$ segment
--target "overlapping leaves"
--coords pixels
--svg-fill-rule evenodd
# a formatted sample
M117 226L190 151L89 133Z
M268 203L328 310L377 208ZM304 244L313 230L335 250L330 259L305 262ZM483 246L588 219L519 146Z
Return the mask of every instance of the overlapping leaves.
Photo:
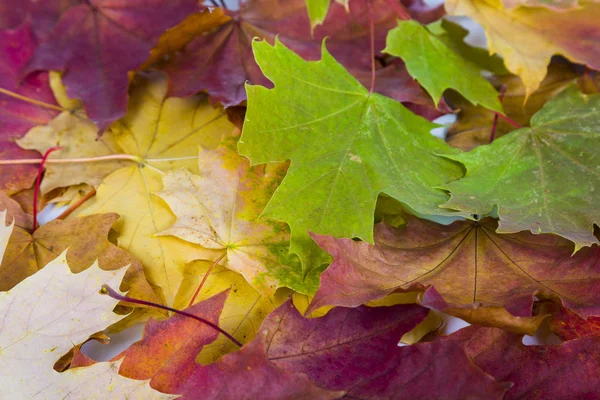
M448 156L464 164L467 171L465 178L443 186L451 192L451 199L442 206L482 215L487 214L496 206L500 217L499 232L515 232L526 230L536 233L555 233L572 240L576 249L599 242L593 234L593 225L600 222L596 206L600 198L597 189L600 185L600 156L596 150L600 143L600 131L597 124L600 113L600 95L585 95L572 87L552 98L531 120L531 127L517 130L487 146L480 147L471 152Z
M292 159L288 173L268 204L263 215L288 222L292 231L292 251L299 254L305 266L313 262L308 251L310 244L306 231L342 237L356 237L372 242L372 220L377 196L383 192L397 199L420 214L452 214L438 208L447 195L434 187L462 176L460 166L435 155L454 152L451 148L428 133L435 125L413 114L399 103L388 98L369 92L345 71L324 48L322 61L307 63L280 43L272 46L265 42L254 42L255 56L264 73L275 83L275 88L270 90L259 86L248 86L249 102L243 133L238 146L241 154L247 155L254 164ZM295 87L306 101L290 97L289 87ZM268 119L260 118L267 111L273 116ZM293 201L300 197L302 202Z
M584 315L598 314L597 287L600 283L599 248L595 247L580 251L572 257L573 247L569 241L554 236L526 234L500 235L495 233L496 221L468 222L456 222L447 227L431 222L411 218L406 226L397 229L381 223L375 228L375 246L366 243L315 235L315 240L334 257L334 261L321 277L321 285L311 305L312 310L324 305L356 306L381 297L397 289L412 289L416 284L432 285L450 306L468 306L474 304L488 306L502 306L515 316L530 317L533 297L537 293L558 296L571 308ZM437 309L437 303L426 296L422 303ZM486 317L490 322L495 314Z
M285 1L249 0L236 10L190 1L0 1L0 159L0 256L0 307L3 321L0 327L0 396L94 398L102 397L185 398L341 398L587 398L598 393L599 248L597 243L598 113L598 4L589 1L567 2L448 0L445 7L454 15L470 15L486 29L491 54L465 44L466 31L442 17L442 7L428 7L418 0ZM143 338L110 362L98 363L86 357L85 340L108 341L106 334L150 318ZM59 220L34 228L31 217L37 157L52 148L39 189L43 204L69 205ZM565 344L524 347L520 333L532 334L544 319ZM459 118L450 130L449 142L465 153L430 135L433 118L452 109ZM440 313L457 316L475 325L445 337L436 332ZM105 283L128 293L129 298L105 287L106 298L95 293Z
M9 292L0 292L0 311L3 316L3 324L0 328L0 396L5 397L33 398L37 397L54 398L58 396L78 396L78 391L82 385L86 386L86 398L109 398L117 399L129 396L139 396L151 399L173 398L152 390L146 381L127 379L117 374L119 363L101 363L84 370L73 369L61 374L53 370L53 364L75 344L87 340L91 334L122 318L111 311L118 301L97 293L99 285L107 283L118 287L125 270L104 271L98 268L97 264L78 274L71 274L64 252L35 275L26 279ZM115 388L108 397L107 385L109 381ZM2 221L2 238L8 236ZM4 213L0 213L0 217L5 218Z

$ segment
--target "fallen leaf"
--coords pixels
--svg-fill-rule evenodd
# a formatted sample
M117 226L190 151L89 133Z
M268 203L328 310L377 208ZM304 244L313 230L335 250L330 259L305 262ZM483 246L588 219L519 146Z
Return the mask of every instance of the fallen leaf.
M593 234L593 225L600 222L597 210L600 182L599 174L600 156L595 150L600 143L600 134L597 123L600 112L600 94L588 95L581 94L574 86L557 95L531 118L531 128L518 129L486 146L479 147L469 153L455 154L445 156L464 164L467 172L464 178L441 186L450 192L451 198L443 207L479 215L485 215L497 207L500 223L497 232L507 233L529 230L534 233L554 233L575 242L575 251L599 242Z
M432 98L435 104L439 103L443 93L447 89L455 89L473 103L495 111L502 112L502 106L498 99L497 93L492 85L482 76L479 68L474 64L463 58L447 46L425 27L418 22L412 21L398 21L398 26L387 33L386 47L383 52L402 58L409 73L425 88Z
M600 33L597 22L597 17L600 10L600 4L593 1L581 1L581 6L575 9L556 12L544 7L531 7L519 6L508 10L501 0L449 0L445 4L446 9L450 15L457 15L469 16L485 28L489 53L497 53L503 56L507 68L513 73L521 77L524 83L526 95L530 95L536 90L546 74L546 70L552 56L556 54L562 55L574 62L585 64L592 68L600 69Z
M110 271L100 270L96 264L77 274L70 272L65 253L61 255L36 274L26 279L10 291L0 293L0 313L3 317L3 324L0 330L0 398L53 398L62 397L96 399L120 399L133 396L148 399L174 398L152 390L147 381L136 381L117 375L118 363L102 363L82 369L75 369L60 373L54 371L53 364L74 345L87 339L90 335L123 318L113 313L112 309L118 301L97 292L103 283L118 287L126 269Z
M313 235L318 244L334 256L334 263L321 275L321 284L308 311L324 305L336 305L355 307L373 299L380 298L399 288L410 289L414 284L431 285L451 307L480 306L504 307L511 314L518 317L531 317L533 296L539 293L560 297L565 305L584 315L599 315L597 287L600 283L600 249L596 246L582 250L572 257L573 245L566 240L553 235L533 235L529 233L502 235L495 233L496 223L492 219L479 222L464 221L445 226L411 217L407 225L396 229L383 224L375 225L375 245L346 239L335 239L329 236ZM423 304L437 308L432 297L422 299ZM486 307L479 307L484 313Z
M507 388L475 366L458 346L446 346L438 342L399 347L398 341L402 335L416 326L427 314L426 309L416 305L402 305L372 308L363 306L355 309L334 308L325 317L305 319L289 301L272 313L265 321L259 330L267 332L267 358L285 371L307 374L309 378L319 386L333 390L346 390L350 398L379 398L412 399L429 398L432 393L443 394L445 399L479 398L484 399L500 399Z
M15 202L0 192L0 209L7 208L9 220L14 219L15 226L0 266L0 290L9 290L28 277L35 274L63 252L69 249L67 260L74 273L81 272L97 261L101 269L109 271L121 268L125 265L129 265L121 287L122 291L129 291L130 295L147 301L155 302L160 301L145 278L141 264L128 253L109 242L107 237L111 228L120 217L115 214L98 214L66 221L54 220L31 233L31 218L23 212ZM141 318L148 311L142 308L131 314L119 324L121 329Z
M248 86L249 104L242 136L238 144L240 153L250 158L251 164L292 160L288 173L263 212L263 216L289 223L292 232L291 251L299 255L308 274L323 261L306 233L308 231L340 237L357 237L372 243L373 212L378 195L382 192L398 200L421 215L455 214L437 207L448 195L434 187L462 176L460 166L435 155L455 151L429 132L435 125L409 111L397 102L377 94L371 94L350 75L324 48L322 61L307 62L278 42L273 47L264 41L254 43L255 56L264 73L275 82L275 88L270 90L260 86ZM295 71L293 75L285 72L291 68ZM265 113L271 115L268 119L262 118Z
M192 12L198 9L197 0L174 0L167 2L156 0L136 0L124 2L115 2L111 0L94 0L86 2L69 3L68 7L63 9L57 23L45 39L36 49L24 73L40 70L64 70L63 78L70 97L83 99L89 118L96 123L102 133L114 121L126 114L127 102L128 72L137 69L148 56L151 49L164 30L177 24Z
M106 135L111 135L124 154L138 157L142 163L131 163L131 166L119 169L106 177L98 188L96 196L77 211L76 215L90 215L98 213L117 213L123 217L117 229L119 235L117 244L142 262L146 277L151 284L161 288L166 304L172 305L183 276L184 265L192 260L213 258L215 252L206 250L175 238L154 236L172 225L175 220L167 205L153 194L162 190L163 172L183 168L198 173L198 152L200 146L215 148L223 134L229 134L233 128L222 111L211 107L204 96L197 96L184 99L166 98L166 81L159 75L140 75L130 92L131 99L127 116L111 126Z
M271 297L279 287L286 286L298 291L314 292L318 286L318 280L306 281L299 260L288 256L289 242L289 229L286 224L259 218L265 206L287 170L287 164L250 167L247 159L237 154L236 147L238 137L227 137L218 149L201 151L198 159L200 175L195 175L184 169L167 173L163 179L164 189L157 194L167 203L177 218L173 226L161 232L160 235L171 235L206 248L217 250L224 255L227 267L243 275L250 284L267 297Z
M32 74L21 82L20 71L27 62L35 47L35 41L30 24L26 23L12 30L0 29L0 89L5 89L25 99L9 96L4 93L0 93L0 159L10 160L37 158L41 157L39 153L34 151L26 151L20 148L15 142L34 126L47 123L59 112L49 107L40 106L37 102L54 107L58 107L52 94L48 80L48 74L43 72ZM37 174L37 165L0 165L0 190L13 194L21 190L31 187Z
M241 103L246 99L245 82L268 86L269 82L263 75L253 57L251 43L255 36L273 43L276 37L305 59L316 60L320 57L322 40L327 37L327 44L333 56L356 76L370 75L364 82L370 85L371 57L367 50L370 46L369 27L369 13L373 14L375 51L378 55L385 45L385 36L388 30L395 25L398 18L405 19L409 17L404 7L394 0L353 0L349 5L349 9L338 3L333 4L324 23L312 31L308 20L305 0L252 0L243 3L239 11L227 13L232 16L225 18L220 11L198 20L196 36L180 54L168 53L164 69L169 75L172 95L184 97L205 89L215 99L227 107ZM387 81L399 88L408 83L410 90L402 94L403 101L425 105L428 112L435 112L435 106L429 101L425 101L422 90L411 81L407 80L404 68L389 68L385 73ZM214 20L224 21L218 28L214 28Z
M135 343L117 357L123 360L119 371L121 375L140 380L150 379L150 385L158 391L182 395L182 398L196 398L200 392L203 399L285 399L333 399L341 397L344 393L325 390L317 387L302 374L285 373L270 363L265 356L264 335L234 353L225 356L214 364L204 366L196 363L195 358L202 347L214 340L217 336L218 332L194 319L180 315L175 315L168 320L159 322L149 321L145 329L143 339ZM184 310L212 323L216 323L228 293L226 291Z

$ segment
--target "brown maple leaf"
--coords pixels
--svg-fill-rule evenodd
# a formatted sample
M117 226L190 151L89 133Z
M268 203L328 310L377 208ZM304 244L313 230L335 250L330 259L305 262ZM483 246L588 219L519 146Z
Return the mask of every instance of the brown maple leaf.
M412 289L416 284L433 286L450 307L467 307L478 306L503 307L515 317L530 317L534 297L538 292L559 297L564 304L584 315L598 315L600 296L600 247L585 248L573 256L573 243L554 235L534 235L527 232L506 235L496 234L497 221L487 219L480 222L462 221L445 226L411 217L407 225L396 229L380 223L375 228L375 245L320 235L312 235L316 242L334 257L334 261L321 277L321 285L313 300L308 312L324 305L356 306L384 296L397 289ZM422 302L438 308L434 303L441 300L430 293Z

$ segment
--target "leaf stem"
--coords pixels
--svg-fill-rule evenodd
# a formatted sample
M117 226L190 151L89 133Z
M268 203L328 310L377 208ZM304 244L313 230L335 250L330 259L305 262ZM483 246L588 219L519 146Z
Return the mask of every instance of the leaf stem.
M159 304L138 299L136 299L121 295L105 284L103 284L99 292L101 294L109 295L110 297L118 300L136 304L144 305L169 311L194 319L210 327L222 334L238 346L242 348L242 344L236 339L217 325L209 321L190 313Z
M44 154L42 158L38 169L33 196L33 224L32 233L37 229L37 216L38 196L40 189L42 176L47 159L51 153L62 148L61 146L55 146L48 149Z
M125 154L116 154L114 155L82 158L60 159L52 159L45 161L48 164L57 164L80 163L114 160L128 160L133 161L140 164L146 164L143 158L138 156ZM0 165L32 164L38 164L44 161L42 157L42 159L29 159L7 160L0 160Z
M38 100L32 99L27 97L8 90L0 87L0 93L17 99L31 104L61 112L66 110L62 107L47 103Z
M498 113L494 113L493 123L488 143L492 143L494 141L495 137L495 133L497 128L498 118ZM503 101L503 99L506 91L506 87L507 86L503 85L500 88L500 93L498 97L501 104Z
M214 267L226 256L227 252L226 251L214 261L211 265L206 272L194 294L189 304L189 307L193 305L197 296L202 288L208 276Z
M96 194L96 192L95 188L92 188L92 190L84 195L84 196L75 203L70 206L62 213L56 218L58 219L63 219L67 217L75 210L90 198Z
M523 126L515 121L511 119L507 116L497 112L495 112L495 114L506 121L512 125L517 128L522 128Z

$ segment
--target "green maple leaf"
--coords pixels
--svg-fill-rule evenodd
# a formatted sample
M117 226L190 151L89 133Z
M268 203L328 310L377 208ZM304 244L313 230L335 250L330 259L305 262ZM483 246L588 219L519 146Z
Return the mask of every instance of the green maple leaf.
M502 112L502 106L498 99L498 94L491 84L481 76L479 67L458 55L426 28L416 21L398 21L398 27L393 29L388 32L386 48L382 51L402 58L408 71L426 90L437 105L445 89L453 89L459 92L472 103L481 105L495 111Z
M322 61L307 62L278 42L274 45L254 41L253 46L255 57L264 74L276 85L272 91L264 87L247 85L248 105L242 136L238 144L239 153L248 156L253 164L292 160L286 176L261 215L274 219L285 221L290 225L292 234L291 251L299 255L308 269L315 265L310 260L313 242L307 235L308 231L340 237L355 237L373 243L373 215L378 195L383 192L401 202L417 213L427 215L456 215L437 206L448 200L447 194L435 187L463 176L460 165L434 154L449 154L458 152L431 135L430 131L436 125L412 113L395 100L369 92L356 80L323 48Z
M573 241L576 249L598 242L593 233L593 223L599 223L600 185L600 129L597 124L600 119L600 95L585 95L570 87L556 96L531 118L531 128L518 129L486 146L481 146L468 153L458 154L449 157L464 164L468 170L464 178L443 186L451 192L451 199L443 206L476 214L487 214L497 205L500 219L499 232L504 233L528 230L534 233L554 233Z

